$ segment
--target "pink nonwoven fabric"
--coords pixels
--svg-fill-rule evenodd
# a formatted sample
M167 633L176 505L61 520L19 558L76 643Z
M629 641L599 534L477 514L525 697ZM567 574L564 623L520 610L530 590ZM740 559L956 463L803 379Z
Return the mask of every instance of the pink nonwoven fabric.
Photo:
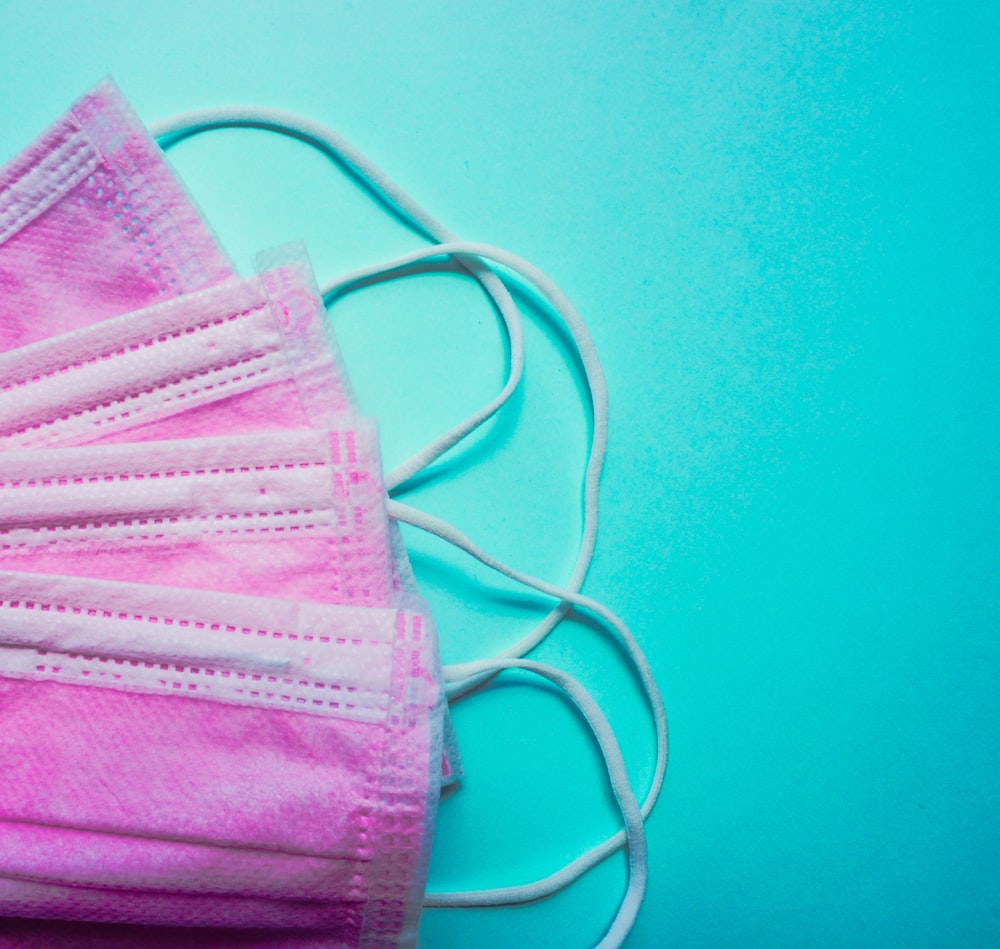
M0 614L10 645L0 686L0 756L7 764L6 780L0 784L0 910L9 915L135 924L321 930L328 946L390 946L412 937L413 908L419 904L433 817L429 790L440 754L442 694L433 628L424 612L416 609L302 608L293 602L70 578L0 572ZM298 665L268 674L245 672L292 655ZM101 643L97 655L79 655L73 647L80 638ZM134 630L156 618L156 644ZM295 945L286 932L275 944ZM323 683L321 694L303 674ZM335 655L353 649L350 663Z
M413 945L441 774L444 706L434 627L417 599L400 539L387 525L375 429L357 416L335 343L322 331L322 308L304 257L276 259L258 276L240 281L156 146L113 85L99 85L0 173L0 449L47 448L0 454L0 609L6 637L28 637L20 648L5 647L0 679L0 756L6 771L0 790L0 916L0 946L230 945L379 947ZM179 635L194 604L205 636L251 628L245 612L293 610L282 635L325 609L326 640L351 642L349 609L395 616L388 638L365 640L331 681L288 670L289 638L274 655L232 654L233 639L204 656L205 644ZM136 615L149 622L154 599L157 623L135 636ZM177 639L176 655L149 658ZM250 602L243 591L276 598Z
M220 281L234 271L155 143L113 83L106 81L79 100L65 115L0 172L0 349L5 350Z
M230 278L213 287L110 318L0 354L0 448L16 448L189 437L321 427L330 419L357 412L336 344L323 328L324 311L303 251L291 248L271 256L281 262L251 278Z
M346 605L389 606L394 596L378 444L374 427L358 418L352 427L333 431L313 430L0 453L0 569L104 578L237 593L251 590L262 595Z

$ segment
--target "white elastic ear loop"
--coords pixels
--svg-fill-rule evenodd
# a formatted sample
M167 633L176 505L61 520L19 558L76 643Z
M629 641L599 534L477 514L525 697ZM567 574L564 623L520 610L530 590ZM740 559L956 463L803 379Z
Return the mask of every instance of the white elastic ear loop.
M411 478L425 469L495 414L510 398L517 387L523 374L524 360L523 328L520 314L508 292L506 300L493 298L504 326L510 347L511 367L503 389L494 399L460 423L438 437L404 462L385 474L384 481L387 492L393 492ZM385 263L364 268L333 280L320 290L325 302L329 306L339 295L349 292L365 281L393 275L405 267L394 259ZM448 253L437 248L452 245L435 245L426 252L421 252L417 262L428 260ZM482 263L468 259L459 261L470 274L475 263L487 270Z
M326 154L348 170L364 187L393 209L421 234L437 241L448 242L457 240L455 235L426 211L372 162L340 135L323 125L282 110L241 106L193 111L153 123L149 128L155 138L193 135L207 130L230 127L245 127L280 133L299 139ZM510 348L510 365L507 381L497 396L486 405L450 430L397 469L400 481L412 476L490 418L507 402L519 383L523 369L523 340L519 314L507 287L486 265L467 257L458 261L481 285L492 300L504 324Z
M642 814L630 786L623 757L611 726L595 701L577 680L561 670L529 660L509 659L505 660L483 660L468 664L467 675L490 676L507 669L523 669L544 677L564 690L585 717L600 747L614 794L623 818L624 831L619 833L628 843L629 883L611 927L597 945L597 949L617 949L631 930L644 897L648 874L645 832ZM527 887L512 887L509 892L522 894L533 889L531 895L511 901L502 898L503 890L488 890L454 894L426 894L424 902L425 907L468 907L498 905L508 902L523 902L549 895L541 882Z
M283 133L300 139L337 159L364 184L424 234L456 247L437 250L435 254L455 252L461 265L479 281L494 302L506 326L511 352L509 379L496 398L391 473L395 487L425 467L493 415L508 400L518 384L523 367L523 345L519 317L509 293L497 276L474 258L486 245L460 244L452 233L426 212L379 169L339 135L321 125L283 111L250 107L200 110L157 122L149 128L154 137L194 134L211 128L248 127ZM443 521L424 516L438 526L433 532L452 543L461 537L466 543L457 543L483 562L520 581L564 600L536 630L511 650L525 652L541 641L568 611L568 603L603 608L586 598L575 596L589 565L596 536L597 487L606 447L606 391L600 366L588 334L573 306L541 271L514 255L501 251L485 254L529 277L565 318L568 312L576 319L566 321L577 342L588 377L594 409L594 435L585 484L585 514L584 535L569 590L561 590L500 565ZM527 899L540 898L546 885L569 873L569 878L549 891L553 892L621 846L626 836L620 833L548 879L532 885L538 892ZM666 736L664 715L662 750L658 727L657 777L644 805L651 806L659 790L666 761ZM492 674L489 662L465 664L465 676L470 686ZM591 361L597 371L598 387L590 374ZM361 270L344 282L359 282ZM407 265L399 258L394 269ZM609 945L610 932L600 946Z
M252 107L234 107L195 111L166 119L149 126L154 137L185 136L214 128L247 127L276 132L298 138L339 161L367 187L427 236L459 246L478 247L534 282L561 315L577 341L588 378L594 412L594 430L585 484L584 530L573 573L567 585L574 590L579 589L590 565L597 528L597 488L606 448L607 395L599 362L583 322L566 296L537 268L512 254L482 245L461 245L448 230L343 137L320 124L281 110ZM473 257L458 257L459 262L479 281L494 302L505 325L511 351L510 373L502 390L492 401L388 474L385 482L389 490L413 476L496 413L517 387L523 370L523 340L519 315L507 288L495 274ZM568 607L561 603L515 647L516 654L524 655L539 642L565 617ZM382 267L357 272L326 287L324 296L379 273ZM452 698L473 688L482 681L481 676L451 690ZM387 267L394 270L404 265L398 259ZM592 379L591 366L596 369L596 377Z
M505 250L484 243L456 241L412 252L385 263L354 271L337 279L323 289L324 295L342 292L354 285L444 255L454 256L459 262L470 257L491 260L511 269L533 284L563 320L579 352L590 396L593 415L593 428L584 482L583 531L573 571L565 587L575 593L581 587L592 560L598 525L598 503L599 483L607 448L608 418L608 394L603 372L594 344L579 313L559 287L538 268L526 260ZM447 444L447 435L388 474L384 482L390 491L451 447L459 438ZM570 607L561 602L530 632L501 655L525 655L538 645L565 616ZM456 698L479 685L484 677L478 676L460 683L454 682L449 686L449 698Z
M661 791L668 760L668 731L664 704L647 659L627 625L611 611L596 601L575 592L559 588L510 568L484 552L468 538L452 526L433 516L391 499L386 506L391 517L426 531L463 550L488 567L516 581L558 599L585 609L601 618L616 631L628 653L642 684L653 718L656 736L656 759L652 781L640 810L644 820L649 816ZM428 906L507 905L535 900L559 891L620 848L626 840L625 834L620 832L583 854L560 870L532 884L465 894L435 894ZM444 667L446 679L481 679L489 674L480 668L486 660Z

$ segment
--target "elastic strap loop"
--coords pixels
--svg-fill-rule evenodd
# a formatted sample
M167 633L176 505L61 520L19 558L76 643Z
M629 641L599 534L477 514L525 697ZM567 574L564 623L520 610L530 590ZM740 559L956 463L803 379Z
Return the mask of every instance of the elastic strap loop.
M467 537L447 522L399 502L390 500L387 506L391 517L432 534L467 553L486 566L513 580L566 603L584 609L598 617L617 633L632 662L641 683L652 715L656 738L656 759L651 784L640 809L643 820L649 816L660 794L667 766L669 746L666 713L662 697L644 653L628 627L616 614L598 602L581 594L555 586L509 567L486 553ZM497 891L498 899L505 904L525 902L555 893L618 850L626 842L626 834L620 832L592 848L560 870L532 884L519 888L507 888ZM492 660L481 660L444 667L446 683L480 680L492 674L486 667L491 662L514 661L510 654L516 646Z
M609 723L597 704L579 682L565 672L537 662L520 659L482 660L469 664L469 674L490 676L507 669L522 669L546 678L565 691L584 716L602 752L612 789L622 815L624 826L623 837L627 843L629 881L615 917L608 931L597 945L597 949L617 949L631 930L644 897L648 876L645 830L642 815L630 785L620 748ZM526 886L454 893L426 894L424 902L425 907L475 907L504 905L538 899L550 893L544 881ZM567 883L584 873L580 868Z
M149 129L156 138L177 140L207 130L230 127L253 128L280 133L299 139L331 157L367 189L422 234L445 243L374 267L354 271L327 285L323 296L330 298L363 281L439 255L454 255L458 263L478 280L493 301L504 324L511 354L509 377L498 396L385 476L387 490L394 491L493 416L507 402L519 383L524 365L523 333L519 313L505 284L481 260L487 257L513 270L532 282L558 312L576 342L589 387L593 413L593 431L584 482L583 529L574 568L566 586L572 593L580 590L592 560L598 525L598 487L607 447L607 390L599 360L584 322L566 296L542 271L518 256L486 244L459 242L451 231L433 217L346 139L323 125L282 110L253 107L224 107L186 113L154 123ZM521 656L539 644L564 618L570 607L562 601L513 648ZM452 688L453 698L475 687L483 680L480 675Z
M333 159L367 190L423 236L439 242L451 242L457 240L455 235L426 211L376 165L340 135L323 125L282 110L239 106L193 111L153 123L149 130L155 138L174 141L209 130L224 128L251 128L284 134L309 144ZM510 352L510 365L507 379L499 394L487 404L437 439L423 452L413 457L427 460L414 463L414 458L403 466L407 473L396 484L412 476L495 414L509 399L519 384L524 364L523 336L519 312L506 286L485 264L472 258L464 258L458 263L479 282L494 304L503 323Z
M599 483L607 448L608 422L608 399L606 382L594 344L579 313L559 287L538 268L524 259L501 248L482 243L456 241L412 252L381 264L357 270L341 277L324 288L324 294L341 293L376 276L387 275L441 256L450 256L460 261L472 259L490 260L508 268L533 284L560 316L570 333L579 353L590 395L593 414L593 430L584 481L583 530L573 571L564 587L573 594L579 591L591 564L597 534ZM458 439L453 430L388 474L385 482L390 491L453 446ZM538 645L565 616L569 609L567 601L559 603L543 620L503 655L525 655ZM485 677L476 676L451 684L449 695L454 699L478 686Z

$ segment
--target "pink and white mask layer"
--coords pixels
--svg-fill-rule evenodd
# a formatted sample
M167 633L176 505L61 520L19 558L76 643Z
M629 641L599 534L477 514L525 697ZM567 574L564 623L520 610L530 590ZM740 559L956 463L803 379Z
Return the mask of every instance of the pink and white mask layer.
M390 549L376 433L372 424L359 419L351 426L336 430L311 430L0 453L0 569L166 584L175 587L239 593L251 590L264 595L343 605L389 607L397 597L390 568Z
M250 278L230 278L213 287L113 317L0 354L0 448L22 448L288 430L324 425L329 419L357 413L336 344L323 328L324 310L313 285L310 267L301 248L293 247L270 255L281 262Z
M323 311L304 258L283 260L255 278L237 280L153 143L112 86L104 83L0 174L0 286L3 290L0 371L0 437L4 448L137 441L143 444L4 454L5 486L28 488L8 506L1 560L18 570L59 572L39 580L10 574L17 590L91 589L71 575L175 584L160 612L167 619L199 594L249 590L284 598L315 625L282 641L355 642L337 632L416 608L415 619L392 625L392 636L407 638L409 672L400 680L385 638L360 639L351 653L382 676L365 700L394 689L397 703L383 702L385 719L402 737L382 753L369 728L363 741L343 744L335 727L325 767L355 775L354 791L332 776L317 822L351 821L363 809L369 849L350 836L313 853L292 841L249 838L199 844L184 827L159 831L136 801L163 796L144 769L159 752L134 725L131 797L134 821L125 832L90 829L84 808L59 790L79 769L70 733L50 728L33 754L25 722L74 695L83 716L121 733L143 703L160 704L155 716L175 723L169 741L183 745L187 731L170 703L205 688L207 674L234 680L256 674L216 647L208 673L198 648L172 664L170 688L153 700L91 694L93 668L79 655L1 666L2 712L23 704L32 711L8 720L5 759L15 773L0 829L0 915L33 917L0 928L0 945L60 937L45 919L79 920L68 941L134 946L136 933L78 927L81 921L144 924L143 943L172 925L267 929L266 945L326 945L408 945L414 936L441 773L443 708L436 643L425 609L409 592L413 582L397 535L390 539L374 428L357 416L335 346L321 327ZM357 685L346 684L352 667L337 650L327 661L331 682L306 677L316 657L280 658L282 697L297 704L311 688L356 699L324 703L309 692L306 710L276 703L254 713L195 708L197 728L236 715L237 729L270 736L270 763L257 775L263 801L255 805L234 785L233 800L194 795L185 819L205 828L246 805L266 823L278 812L297 820L282 772L301 773L301 714L358 717ZM103 630L94 642L78 632L72 646L100 662L126 662ZM19 619L5 612L2 657L31 654L31 643L15 643ZM49 637L66 623L53 603L39 607L35 635ZM128 772L124 762L96 754L89 775ZM69 803L57 821L17 810L29 798L43 810ZM435 682L434 702L414 701L414 675ZM124 690L146 692L150 678L133 667ZM118 585L108 597L150 597L149 590ZM365 871L330 870L345 850ZM325 604L364 605L346 619ZM33 756L52 760L53 773L36 774ZM230 770L206 760L206 782ZM314 768L314 795L325 785L321 768ZM222 944L226 930L215 929L205 944ZM98 867L116 868L107 887ZM269 433L228 440L219 433ZM32 685L8 683L31 672ZM373 773L385 778L380 798ZM199 937L186 927L185 945ZM220 744L238 748L232 734Z
M0 361L0 448L9 450L0 497L0 707L1 748L17 768L14 785L0 792L0 925L0 946L386 946L413 945L447 730L436 647L396 529L386 523L380 464L349 457L368 436L353 406L339 360L318 338L319 299L287 267L236 281L200 219L113 87L105 83L0 175L0 288L10 288L2 348L23 347ZM496 905L540 899L627 843L631 881L601 949L622 944L646 890L643 819L659 791L666 748L662 702L644 659L624 623L577 592L592 551L596 483L603 454L603 381L586 332L574 330L594 393L594 454L588 467L585 531L571 589L560 589L500 565L446 523L392 501L393 515L437 534L501 572L564 601L550 616L555 623L571 602L596 612L622 636L647 691L657 728L657 773L641 811L607 720L571 676L516 656L551 629L549 619L507 655L448 668L454 686L512 667L555 682L580 707L601 747L626 829L545 880L519 887L425 896L425 906ZM511 336L511 376L501 395L389 476L395 485L437 457L503 404L519 378L521 337L509 292L477 259L510 260L505 251L452 243L428 252L474 255L470 269L494 297ZM302 765L302 742L334 771L319 780L334 808L319 819L350 826L355 789L381 779L359 835L306 837L307 811L318 809ZM339 154L343 144L331 133L282 113L221 111L168 122L171 131L247 122L287 131ZM227 758L208 741L203 758L220 752L209 781L224 783L221 797L178 766L179 782L168 771L189 733L197 750L218 721L227 754L244 742L249 757ZM427 234L454 241L445 230L347 146L347 161ZM370 723L403 736L395 746L386 739L378 768L344 735L375 707L385 716ZM288 715L343 720L332 747ZM271 608L236 594L248 587L276 595L280 622L259 622ZM543 276L539 288L573 328L576 313ZM212 704L271 716L260 720L154 701ZM91 753L86 739L109 722L127 756L101 739ZM76 769L95 791L76 806L68 789ZM194 813L166 797L193 788ZM262 779L258 798L243 792L249 771ZM342 779L348 787L341 810L330 800Z
M159 944L169 931L79 925L85 922L192 927L173 934L174 945L381 947L413 945L436 806L443 700L435 635L427 612L417 601L395 608L351 608L190 590L0 571L0 749L6 768L0 787L0 914L12 917L0 930L0 946ZM49 924L46 919L78 921L75 930Z
M258 276L228 279L222 283L0 354L0 449L198 438L208 435L350 429L361 434L355 443L362 461L364 483L382 490L380 462L370 420L359 417L336 342L323 326L324 313L303 248L294 246L260 255ZM390 521L391 585L396 594L417 589L397 525ZM448 716L446 759L441 766L445 784L453 784L461 775L460 757ZM194 571L193 582L199 586L221 569L217 561ZM283 595L275 572L264 579L272 595ZM311 571L335 569L335 562L316 560ZM323 579L327 589L345 583L335 575ZM300 587L290 587L284 595L306 595Z
M233 275L232 268L153 140L115 86L107 80L75 103L69 112L0 172L0 349L5 350L217 282Z

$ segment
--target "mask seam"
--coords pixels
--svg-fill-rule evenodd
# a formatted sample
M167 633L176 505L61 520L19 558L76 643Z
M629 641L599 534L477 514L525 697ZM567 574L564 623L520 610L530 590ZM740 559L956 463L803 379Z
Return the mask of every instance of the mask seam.
M121 399L95 405L57 418L38 422L0 437L13 438L35 431L40 432L53 426L73 424L88 415L99 413L104 410L126 405L132 401L155 396L163 389L172 386L179 386L216 373L232 370L242 365L273 359L279 353L267 352L248 357L185 376L176 377L151 389L144 390ZM146 403L95 421L95 427L111 424L124 423L134 415L165 406L171 402L207 394L226 385L247 381L276 369L281 370L280 363L273 362L232 377L190 389L186 392L163 398L159 401L152 397Z
M234 689L232 693L212 693L209 686L170 676L155 682L123 679L122 675L111 673L111 680L105 677L109 674L101 670L94 679L89 669L79 668L64 674L60 665L42 666L32 671L19 672L0 671L1 678L81 684L140 693L146 692L207 700L231 704L273 705L277 707L316 714L318 709L329 708L340 714L375 712L383 715L386 706L359 701L349 702L326 701L257 690ZM261 675L242 672L235 669L218 669L206 667L189 667L140 661L136 668L173 672L189 677L195 675L218 676L220 680L259 681ZM336 692L345 688L338 684L311 680L282 680L281 684L309 688L325 689ZM66 653L67 660L132 665L132 660ZM375 690L365 690L365 695L379 695Z
M384 711L385 715L379 734L381 742L378 766L367 773L361 791L363 807L359 814L357 829L359 865L351 879L351 890L362 905L348 908L349 920L360 940L364 927L366 914L364 908L377 860L376 848L378 839L373 841L372 836L376 829L379 795L382 773L381 765L387 738L386 724L392 711L391 682L387 696L389 702ZM390 666L394 663L397 644L394 637L390 644Z
M86 524L52 525L41 527L22 527L0 530L0 537L15 531L29 531L36 534L57 533L63 536L53 538L41 544L31 544L27 542L0 544L0 550L9 550L88 540L88 536L65 537L66 534L76 533L81 536L99 531L108 533L110 529L122 527L164 526L175 530L156 534L126 534L120 540L159 540L192 533L212 535L293 532L315 530L330 527L331 523L281 524L281 522L303 516L307 517L320 513L310 509L277 512L233 512L211 515L175 515L165 518L141 518L101 521L92 521ZM278 525L274 527L219 528L196 531L184 530L184 526L212 520L218 521L239 519L270 520Z
M207 274L183 274L185 261L172 242L179 239L179 228L173 224L170 211L151 185L144 173L137 169L125 174L102 150L107 177L103 184L97 178L102 168L96 167L83 183L95 189L94 199L103 199L106 190L111 197L106 199L105 207L109 208L116 202L123 200L122 211L113 211L113 220L102 216L99 209L87 208L88 218L106 222L162 295L172 291L179 296L184 291L184 285L177 289L178 278L176 274L186 277L185 285L196 287L207 282ZM81 205L85 205L85 198L81 195L78 200ZM151 205L158 206L158 211L151 210Z
M106 82L71 106L71 114L80 124L116 181L127 182L131 189L124 210L133 216L130 224L113 228L129 245L138 243L130 227L138 228L139 237L153 238L160 265L158 274L149 273L162 294L172 291L177 294L212 282L210 272L199 260L198 248L189 241L186 232L194 220L201 223L201 218L181 186L139 119L115 86ZM141 151L150 164L149 171L144 170L124 145L129 142ZM175 216L171 210L171 199L181 198L181 215ZM213 240L207 239L204 243L220 256ZM144 257L139 248L136 257Z
M134 471L130 473L102 474L87 472L27 480L0 482L0 489L15 490L21 488L30 489L77 486L85 484L122 482L132 480L183 478L212 477L285 470L296 470L327 467L328 462L324 459L310 461L288 462L265 464L245 464L222 467L205 468L192 466L188 468Z
M398 611L396 622L387 714L378 777L382 806L375 816L375 838L380 846L373 856L368 892L364 907L359 949L374 949L383 945L388 933L401 933L406 922L408 906L414 895L404 881L418 871L411 861L420 859L421 854L400 846L399 837L407 833L408 821L413 821L415 809L422 811L427 787L422 793L406 781L408 766L412 767L407 741L419 709L432 713L426 704L412 698L407 688L413 677L411 670L412 656L407 656L423 627L421 616ZM409 859L405 866L397 858L401 852ZM421 815L421 833L427 829Z
M214 621L197 620L182 616L117 609L111 610L105 608L73 605L68 602L49 601L44 603L24 597L0 599L0 610L20 609L25 611L52 612L119 622L144 622L149 624L206 630L211 633L224 632L228 634L255 635L269 639L287 639L291 641L317 642L323 645L380 646L393 645L393 640L381 640L352 637L334 637L323 635L291 633L280 630Z
M0 244L4 243L20 231L28 223L69 194L80 182L80 175L82 171L92 172L99 162L98 153L83 131L76 131L57 147L56 151L45 156L40 162L17 177L0 196ZM33 187L38 178L48 178L46 183L52 190L36 196L34 200L28 202L16 192ZM19 212L18 207L22 202L23 206ZM51 159L59 159L54 164ZM68 151L68 155L61 154Z
M360 949L369 943L379 924L372 921L370 909L373 892L381 876L380 868L384 861L380 848L384 831L380 819L380 804L384 802L388 790L387 771L387 760L392 751L393 721L398 715L398 702L396 694L396 674L402 662L402 650L400 640L400 624L405 622L402 611L397 610L391 643L392 649L389 656L390 679L387 696L389 700L381 733L382 744L379 750L378 762L368 775L365 784L364 797L369 806L365 815L364 838L368 848L369 859L364 866L365 876L358 875L356 886L364 895L360 906L353 908L352 918L357 934L357 944Z
M26 598L0 600L0 611L11 611L66 614L98 619L102 625L117 626L137 623L208 631L209 635L215 633L261 638L266 642L283 639L293 642L315 643L317 649L350 647L352 651L363 648L393 649L393 642L362 638L308 633L291 633L217 621L209 622L162 614L79 606L54 601L40 602ZM347 685L332 678L291 676L239 671L239 661L226 668L210 662L183 663L119 657L76 650L43 649L17 643L14 648L35 653L38 657L63 656L70 660L127 666L139 670L173 671L188 676L196 675L262 682L328 690L349 695L352 701L296 700L296 705L326 706L335 709L370 711L384 710L383 706L362 700L382 694L376 690ZM62 665L44 663L34 668L35 675L25 669L20 675L0 668L0 678L48 678L60 675ZM126 688L138 686L156 690L156 686L150 682L121 681L123 676L112 673L112 680L103 679L106 686ZM70 673L62 673L62 678L77 681L92 674L88 669L78 668ZM185 683L169 677L157 683L162 688L182 689ZM263 698L291 702L293 697L266 691ZM245 693L245 700L261 698L260 690ZM195 692L199 686L187 682L188 692ZM202 692L199 697L223 699ZM242 695L245 690L234 689L234 693ZM97 676L103 678L108 674L102 671Z
M315 286L303 247L299 247L281 266L271 267L260 274L261 284L269 300L274 321L280 332L282 346L292 370L291 375L297 389L301 405L309 418L322 419L337 411L350 410L356 402L337 342L333 335L325 330L326 311L318 290Z
M124 356L168 341L174 340L261 313L267 308L267 303L263 302L246 309L166 333L151 336L136 342L98 353L83 361L64 363L45 372L29 377L3 383L0 387L0 392L7 392L13 389L24 387L79 369L94 365L103 360L112 360L119 356ZM62 341L56 338L56 345L63 345Z

